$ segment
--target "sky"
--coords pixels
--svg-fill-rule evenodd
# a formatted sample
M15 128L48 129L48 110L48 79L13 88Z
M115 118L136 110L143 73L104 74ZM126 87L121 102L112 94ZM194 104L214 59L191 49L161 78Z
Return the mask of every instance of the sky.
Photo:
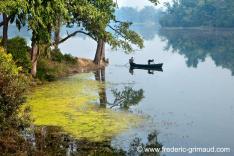
M125 6L137 8L140 9L145 7L143 6L152 6L154 5L147 0L117 0L119 7L123 7ZM166 2L170 2L173 0L159 0L160 4L157 6L158 8L163 7L163 3Z

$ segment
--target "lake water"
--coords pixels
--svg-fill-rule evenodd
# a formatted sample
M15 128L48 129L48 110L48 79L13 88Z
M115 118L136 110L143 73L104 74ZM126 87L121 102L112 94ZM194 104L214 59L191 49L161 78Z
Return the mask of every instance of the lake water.
M113 51L107 45L106 52L106 57L110 59L110 63L105 70L83 74L60 80L57 82L38 88L31 97L36 98L32 101L35 111L31 112L38 117L35 124L43 127L41 131L43 135L46 127L48 135L47 144L48 150L54 152L61 152L61 147L66 147L65 155L72 155L73 152L77 152L75 148L82 146L83 142L75 144L74 141L66 146L64 146L64 135L60 136L62 131L74 134L76 137L89 140L94 137L100 141L105 142L101 145L92 143L93 140L86 144L94 150L106 148L108 146L112 149L121 149L133 155L138 155L136 148L138 146L154 145L166 147L183 147L187 148L200 147L218 147L231 148L231 152L227 153L193 153L197 156L204 155L219 155L230 156L234 155L234 34L234 30L207 30L163 29L159 30L152 26L135 25L134 29L138 31L145 39L145 48L129 55L125 54L122 50ZM75 37L62 44L60 47L63 52L70 53L75 56L94 59L96 43L90 39L83 37ZM133 56L136 63L146 63L148 59L154 59L158 63L164 63L163 68L163 72L157 71L151 74L143 70L134 70L132 75L129 71L128 59ZM187 153L166 153L154 154L156 155L177 156L190 155ZM90 103L90 107L84 106L79 103L82 99L84 103ZM117 98L120 102L116 107L112 105ZM58 131L59 133L58 137L53 134ZM34 138L32 134L27 134L30 138ZM120 150L113 153L120 155ZM134 126L129 123L134 122ZM15 31L11 34L17 34ZM87 127L81 127L87 124ZM88 151L87 146L84 149ZM83 109L80 114L81 107ZM136 146L132 146L133 142ZM99 110L100 105L102 109Z
M112 140L112 145L124 148L128 147L130 140L135 137L140 137L145 144L147 141L147 135L155 130L158 132L158 141L165 147L224 147L231 148L231 153L219 153L215 154L203 153L196 153L193 155L234 155L234 71L234 31L230 30L159 30L161 31L142 30L140 26L137 30L146 31L152 31L144 34L150 34L151 37L143 36L148 40L145 40L145 48L129 55L124 54L122 50L114 51L107 47L107 56L110 60L110 65L106 68L105 77L106 83L110 83L116 88L122 89L125 86L130 86L135 89L144 89L144 98L138 105L130 107L129 111L140 113L144 114L149 119L142 126L134 129L130 129L124 133L120 134ZM62 51L71 53L76 56L93 58L96 45L91 39L74 38L60 46ZM163 72L156 72L152 75L145 71L135 70L133 75L129 74L128 60L132 55L135 59L136 63L146 63L148 59L154 58L156 62L164 63ZM107 100L113 100L110 89L107 89ZM164 153L167 155L188 155L188 153Z

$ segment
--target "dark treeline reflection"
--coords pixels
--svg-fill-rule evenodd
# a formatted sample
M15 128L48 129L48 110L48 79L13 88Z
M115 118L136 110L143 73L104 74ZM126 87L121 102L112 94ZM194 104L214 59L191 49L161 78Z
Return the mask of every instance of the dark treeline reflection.
M156 131L152 131L152 132L148 134L148 141L144 144L141 139L137 137L133 138L130 142L127 149L122 149L113 147L110 140L99 142L94 142L87 140L79 140L75 139L62 131L59 127L47 126L42 127L26 128L21 131L9 131L3 135L4 134L0 133L0 147L1 155L26 155L51 156L55 155L58 156L85 156L89 155L92 156L101 156L105 155L109 156L123 156L154 155L159 156L161 153L143 153L137 151L139 146L143 148L148 147L153 148L157 148L161 149L162 145L158 142L157 133Z
M144 93L143 89L135 90L131 87L130 86L126 86L121 90L116 89L112 89L111 92L114 98L113 101L108 101L106 90L105 81L105 68L102 69L94 71L95 76L95 80L101 83L99 86L99 92L98 90L100 105L100 107L105 108L108 106L110 108L114 108L118 107L120 109L128 110L131 106L138 105L140 102L144 97Z
M233 48L234 42L234 30L199 30L179 29L160 29L159 35L162 39L167 42L167 47L166 45L165 50L172 48L173 52L177 52L180 54L185 56L187 60L186 63L188 67L195 67L195 69L200 62L204 62L207 57L209 56L212 58L216 65L228 69L232 72L232 75L234 75L234 46Z

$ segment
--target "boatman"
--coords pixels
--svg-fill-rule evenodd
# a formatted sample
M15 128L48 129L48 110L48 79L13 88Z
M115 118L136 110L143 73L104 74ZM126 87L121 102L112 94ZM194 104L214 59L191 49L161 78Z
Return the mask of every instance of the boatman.
M155 61L153 60L155 59L149 59L148 61L148 65L152 64L150 63Z
M129 58L129 62L130 64L134 63L134 58L132 56L130 60Z

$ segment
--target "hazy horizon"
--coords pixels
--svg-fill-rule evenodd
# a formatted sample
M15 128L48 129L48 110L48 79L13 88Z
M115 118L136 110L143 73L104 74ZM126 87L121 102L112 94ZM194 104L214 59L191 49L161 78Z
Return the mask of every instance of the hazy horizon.
M146 6L154 6L152 3L147 0L117 0L119 7L131 7L135 8L140 9L144 8ZM160 4L155 7L158 8L162 8L164 3L167 2L171 2L171 0L159 0Z

